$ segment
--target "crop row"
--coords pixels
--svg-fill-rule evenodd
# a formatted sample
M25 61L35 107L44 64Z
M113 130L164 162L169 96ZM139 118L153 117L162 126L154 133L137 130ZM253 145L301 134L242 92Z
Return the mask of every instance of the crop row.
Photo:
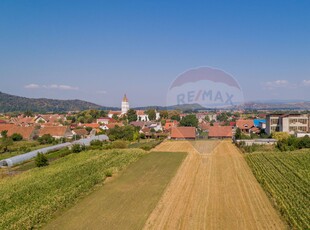
M310 158L310 153L303 151L294 151L296 152L284 153L266 153L258 152L260 153L247 154L246 158L248 163L257 179L260 183L284 218L286 219L290 227L298 229L310 229L310 214L309 210L310 204L310 184L309 180Z
M132 162L138 160L145 152L141 150L133 149L131 150L88 151L70 155L53 162L50 166L43 168L36 168L11 178L6 178L0 181L0 229L28 229L40 227L42 223L46 222L52 217L55 212L71 205L80 197L90 192L95 185L104 181L105 178L113 172L122 169Z

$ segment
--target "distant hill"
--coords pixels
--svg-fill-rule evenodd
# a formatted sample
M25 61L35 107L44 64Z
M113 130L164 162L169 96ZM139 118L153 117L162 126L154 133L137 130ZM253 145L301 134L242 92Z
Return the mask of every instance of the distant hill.
M11 95L4 93L0 92L0 112L22 112L28 110L34 112L57 112L78 111L90 109L114 109L116 108L105 107L92 103L80 100L59 100L42 98L36 99L17 96Z

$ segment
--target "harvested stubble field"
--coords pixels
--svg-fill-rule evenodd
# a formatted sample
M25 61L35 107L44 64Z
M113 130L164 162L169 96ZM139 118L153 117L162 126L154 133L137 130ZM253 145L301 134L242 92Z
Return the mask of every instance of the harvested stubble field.
M183 141L167 141L156 147L155 151L185 151L190 153L171 182L157 206L149 217L143 229L284 229L287 227L280 218L278 214L271 204L268 198L256 180L243 157L233 144L228 141L199 141L195 142Z

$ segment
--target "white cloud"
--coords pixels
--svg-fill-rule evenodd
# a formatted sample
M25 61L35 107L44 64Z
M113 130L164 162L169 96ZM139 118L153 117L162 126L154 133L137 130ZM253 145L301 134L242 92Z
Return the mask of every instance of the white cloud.
M40 88L49 89L66 90L79 90L79 88L77 87L66 85L59 85L55 84L47 85L29 84L29 85L24 86L25 88L32 89L38 89Z
M31 89L36 89L41 87L37 84L27 84L29 85L25 85L24 88Z
M107 94L107 91L104 90L100 90L95 93L99 94Z
M279 88L296 88L297 86L297 84L293 83L288 82L290 81L284 80L278 80L274 81L270 81L263 83L263 88L269 90L271 90Z
M302 83L303 86L310 86L310 80L303 80Z

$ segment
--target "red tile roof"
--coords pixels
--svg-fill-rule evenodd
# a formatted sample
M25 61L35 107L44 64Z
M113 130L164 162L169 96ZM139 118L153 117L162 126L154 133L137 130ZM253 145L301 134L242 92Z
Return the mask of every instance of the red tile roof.
M0 127L0 132L6 130L8 131L7 135L10 136L15 133L18 133L22 135L24 139L31 139L32 136L35 129L32 125L32 127L25 127L19 126L12 124L1 124Z
M232 127L230 126L210 126L209 131L209 132L208 136L212 138L228 137L232 137Z
M51 136L62 137L68 136L70 133L72 134L68 126L50 126L46 127L42 127L39 131L39 135L40 137L44 135L45 134L50 134Z
M176 139L195 139L196 137L196 128L194 127L173 127L171 130L171 138Z
M100 127L100 124L96 123L88 123L81 125L84 127L88 127L95 128L96 129Z
M249 129L254 126L254 121L252 120L237 120L236 122L236 126L241 129Z

